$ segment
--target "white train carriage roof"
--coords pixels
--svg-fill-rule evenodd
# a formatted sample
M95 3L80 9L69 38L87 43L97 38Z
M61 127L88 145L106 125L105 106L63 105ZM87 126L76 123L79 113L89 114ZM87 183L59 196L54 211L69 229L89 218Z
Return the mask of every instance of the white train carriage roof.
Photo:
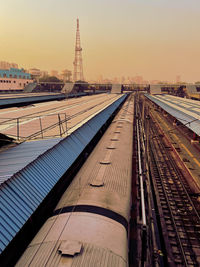
M132 114L133 110L133 105L130 108L131 111L124 116L122 115L114 120L109 130L104 134L104 138L99 142L95 150L91 154L89 158L69 187L69 190L64 194L56 208L58 211L64 207L68 207L89 205L103 208L111 210L119 214L128 220L129 220L129 214L131 182L131 173L132 157L131 153L126 152L131 150L132 136L132 124L133 118Z
M146 94L145 96L158 105L164 110L175 118L187 127L192 131L198 135L200 135L200 101L196 100L187 99L170 95L154 95L154 96Z

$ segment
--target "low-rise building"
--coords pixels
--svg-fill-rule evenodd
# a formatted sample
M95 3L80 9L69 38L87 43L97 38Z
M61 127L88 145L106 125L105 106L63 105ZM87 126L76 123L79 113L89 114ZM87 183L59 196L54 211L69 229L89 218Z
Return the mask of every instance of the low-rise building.
M0 91L19 90L23 90L26 85L33 82L33 81L30 74L24 71L24 69L12 68L8 69L0 69Z

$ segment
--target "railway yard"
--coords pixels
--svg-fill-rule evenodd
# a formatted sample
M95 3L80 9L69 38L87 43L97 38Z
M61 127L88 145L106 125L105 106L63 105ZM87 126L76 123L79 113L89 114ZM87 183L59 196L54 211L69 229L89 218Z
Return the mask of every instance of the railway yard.
M0 112L0 129L2 146L0 148L0 193L1 204L0 255L0 266L86 266L90 267L145 266L186 266L195 267L200 266L200 101L167 95L152 95L136 92L123 94L102 94L85 96L62 100L31 104L19 107L3 107Z
M192 135L184 125L174 123L174 119L165 112L149 103L148 108L148 122L145 123L148 130L149 139L148 146L149 151L148 155L148 159L150 170L150 178L149 180L155 205L154 207L157 224L160 234L161 247L157 250L162 251L163 260L171 266L199 266L200 262L200 200L199 196L200 160L199 154L200 150L199 141L192 139ZM165 244L161 250L162 244Z

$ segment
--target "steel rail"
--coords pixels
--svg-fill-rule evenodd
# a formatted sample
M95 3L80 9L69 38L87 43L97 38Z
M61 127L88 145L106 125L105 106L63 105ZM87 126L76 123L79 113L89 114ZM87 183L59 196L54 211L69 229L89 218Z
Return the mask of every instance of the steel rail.
M168 204L168 208L171 216L171 219L173 223L173 225L175 229L177 237L181 252L182 255L184 260L185 266L188 266L186 257L182 244L179 233L178 232L178 231L175 220L174 219L173 212L169 203L169 199L166 192L162 179L160 179L160 182L162 186L163 192ZM152 152L154 155L155 157L155 150L157 149L152 149L152 144L151 143L150 147L152 150ZM159 167L157 167L157 171L158 171L160 177L162 177L161 173L160 172Z
M184 191L187 196L188 200L189 200L194 212L195 212L197 217L198 217L198 218L200 222L200 215L195 206L189 194L187 189L186 188L185 184L184 184L182 179L179 179L179 181L181 184ZM178 170L177 166L172 159L168 152L169 151L165 151L166 156L167 154L168 160L175 171L179 177L182 177L183 176L179 169ZM164 146L163 142L160 142L161 148L163 150L165 149L166 150Z
M159 138L157 135L157 139L153 138L151 141L151 148L155 159L156 159L158 151L159 148L159 151L165 163L161 162L163 166L158 166L156 163L157 167L157 170L160 177L160 182L168 207L170 214L171 220L173 223L174 229L176 233L178 244L179 242L179 247L182 255L185 266L192 266L188 263L186 253L187 248L186 250L183 245L178 228L178 226L180 230L180 226L177 225L171 206L170 201L168 196L169 194L170 193L166 191L165 185L161 177L163 176L163 175L160 168L164 168L164 164L168 169L168 175L169 173L171 177L177 177L182 187L182 188L178 190L182 190L181 193L185 192L184 193L192 207L193 212L197 213L195 214L198 222L199 218L199 215L187 191L183 183L180 178L181 174L178 170L171 158L168 151L167 152L162 141ZM188 242L190 243L190 238L185 227L183 221L181 226L185 233L187 237ZM177 198L176 200L174 196L174 202L176 206L177 200ZM174 186L178 189L175 184L175 180L173 180L174 184ZM153 131L153 127L151 127L151 131ZM178 196L181 201L181 196ZM153 133L154 135L155 131L155 129ZM194 251L192 250L192 251L194 255ZM182 218L179 219L182 221ZM193 256L192 253L191 256ZM169 186L168 189L169 191Z
M142 222L143 226L147 227L146 226L146 220L145 203L144 191L143 182L143 178L144 180L143 175L142 169L141 156L141 150L140 145L141 147L140 140L139 127L139 123L137 119L137 138L138 154L137 152L138 156L138 161L139 173L140 187L141 199L142 215Z

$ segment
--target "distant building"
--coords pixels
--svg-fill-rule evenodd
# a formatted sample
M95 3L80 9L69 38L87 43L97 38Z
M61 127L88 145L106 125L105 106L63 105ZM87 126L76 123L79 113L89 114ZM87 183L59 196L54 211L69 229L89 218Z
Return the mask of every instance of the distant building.
M181 81L181 77L182 76L178 75L176 77L176 83L180 83Z
M62 71L60 76L61 76L64 82L69 81L71 81L72 71L66 69Z
M7 69L4 68L5 67L3 64L3 68L4 69L0 69L0 89L1 91L18 90L23 90L26 85L33 82L32 78L30 74L30 73L25 72L24 69L13 68Z
M101 84L102 82L103 84L103 76L101 75L99 75L97 79L97 82Z
M59 80L60 76L60 74L59 76L58 71L54 70L53 69L50 73L50 76L53 76L58 78Z
M124 84L126 80L124 76L122 76L121 79L121 83Z
M145 80L143 80L143 84L149 84L149 81Z
M116 77L114 77L113 82L115 84L119 83L119 79Z
M151 79L150 84L159 84L161 82L158 80L152 80Z
M103 81L103 83L108 84L112 84L113 83L112 79L105 78Z
M45 77L49 75L48 72L49 71L40 71L40 77Z
M0 69L3 70L10 70L8 69L13 68L18 69L18 64L14 63L9 63L4 61L0 61Z
M33 79L37 81L38 83L39 79L40 75L41 77L41 71L40 70L36 68L31 68L33 69L29 69L29 72L32 78Z
M138 84L142 84L143 82L143 77L141 76L136 76L131 79L134 83Z

